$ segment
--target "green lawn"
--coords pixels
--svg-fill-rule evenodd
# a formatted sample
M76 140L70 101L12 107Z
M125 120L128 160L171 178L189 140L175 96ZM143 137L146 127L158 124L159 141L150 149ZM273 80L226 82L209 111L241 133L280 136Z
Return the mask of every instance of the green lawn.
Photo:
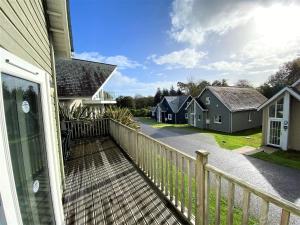
M187 124L173 124L159 123L152 119L148 118L139 118L140 121L146 124L150 125L155 128L166 128L170 129L174 128L187 129L192 130L196 132L203 133L207 133L213 135L220 146L220 147L231 150L239 148L245 146L249 146L257 148L261 146L261 140L262 136L261 129L255 129L247 130L231 134L227 133L225 133L209 130L205 130L198 128L193 127Z
M267 161L284 166L290 167L293 168L300 169L300 152L294 151L289 151L277 151L273 153L269 154L264 152L260 152L250 156L261 159Z

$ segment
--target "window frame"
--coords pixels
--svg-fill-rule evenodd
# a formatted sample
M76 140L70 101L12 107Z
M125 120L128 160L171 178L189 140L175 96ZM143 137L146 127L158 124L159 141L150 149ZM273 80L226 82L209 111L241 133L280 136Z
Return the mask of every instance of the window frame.
M172 114L169 113L167 116L168 121L169 120L172 120Z
M283 119L283 115L284 107L283 109L284 103L284 97L282 97L276 100L271 104L268 107L268 117L270 118ZM278 114L278 105L282 105L282 117L278 117L277 112ZM274 115L275 113L274 117L272 116L270 116L270 111L271 107L273 107L274 105ZM279 101L282 101L282 104L278 104Z
M248 122L252 122L252 112L249 112L248 115Z
M205 101L206 105L210 105L210 96L207 96L205 99Z
M222 124L222 115L215 115L214 118L214 123L217 124ZM217 119L216 120L216 118L217 118Z
M186 119L190 118L188 117L188 113L185 113L185 119Z

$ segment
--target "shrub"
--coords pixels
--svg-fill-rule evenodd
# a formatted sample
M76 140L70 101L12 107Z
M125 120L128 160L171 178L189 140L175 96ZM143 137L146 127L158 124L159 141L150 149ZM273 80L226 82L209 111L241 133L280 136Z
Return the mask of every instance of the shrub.
M105 119L106 118L110 118L119 122L123 124L132 128L137 129L139 128L138 124L133 118L133 116L129 109L125 108L114 107L110 107L108 108L107 108L104 114Z
M130 109L130 110L134 117L149 117L150 115L150 110L146 108L141 108L143 109Z

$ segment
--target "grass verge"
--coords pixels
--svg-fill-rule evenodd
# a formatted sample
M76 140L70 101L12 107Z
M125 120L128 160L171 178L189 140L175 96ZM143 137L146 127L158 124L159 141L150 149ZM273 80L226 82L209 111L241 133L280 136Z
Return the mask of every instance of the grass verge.
M277 151L270 154L263 152L259 152L250 156L267 161L284 166L291 167L291 168L300 169L300 152L294 151L288 150L290 151Z

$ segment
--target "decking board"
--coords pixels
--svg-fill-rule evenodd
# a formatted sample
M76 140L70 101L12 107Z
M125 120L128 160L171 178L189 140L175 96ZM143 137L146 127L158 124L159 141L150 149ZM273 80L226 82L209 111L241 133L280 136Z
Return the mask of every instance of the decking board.
M85 140L80 141L72 147L71 156L65 167L66 179L66 188L64 192L64 202L65 220L67 225L76 224L92 225L97 224L130 224L182 224L180 219L176 215L166 204L149 184L147 180L138 172L136 168L123 154L113 141L108 138L103 139Z

